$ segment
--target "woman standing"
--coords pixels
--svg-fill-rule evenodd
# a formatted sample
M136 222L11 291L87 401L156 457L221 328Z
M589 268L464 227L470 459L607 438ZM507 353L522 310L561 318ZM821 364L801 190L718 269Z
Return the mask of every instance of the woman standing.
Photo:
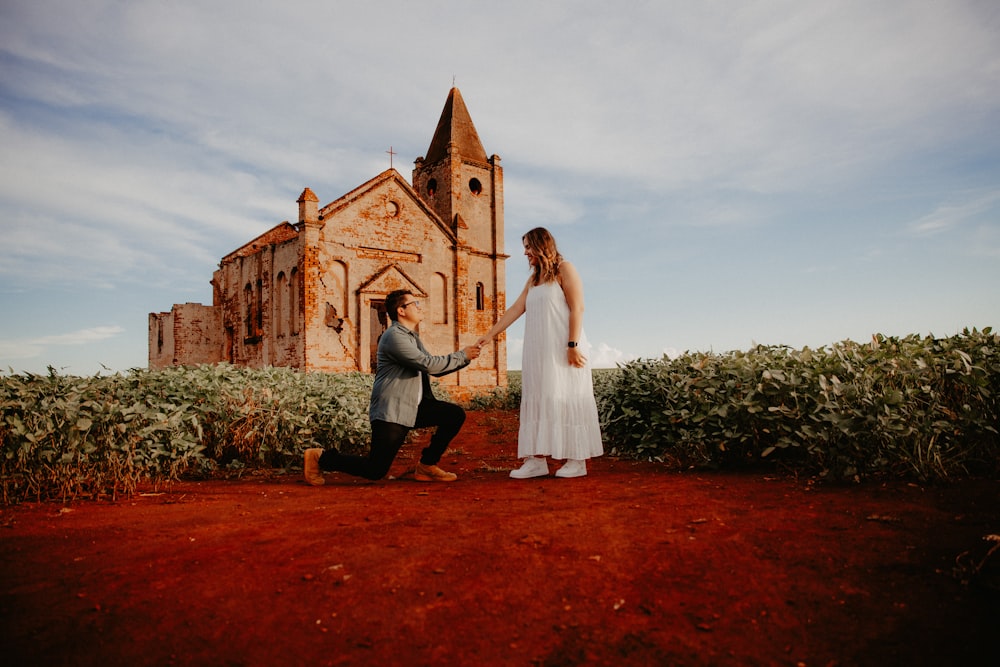
M556 473L556 477L581 477L587 474L586 459L603 454L599 422L593 390L592 372L587 359L583 325L584 302L582 281L574 265L563 259L550 232L541 227L530 230L521 238L532 274L519 297L490 330L477 344L482 345L493 339L526 313L524 345L522 359L522 392L518 441L518 457L525 459L523 465L510 473L511 478L522 479L549 475L546 456L567 461Z

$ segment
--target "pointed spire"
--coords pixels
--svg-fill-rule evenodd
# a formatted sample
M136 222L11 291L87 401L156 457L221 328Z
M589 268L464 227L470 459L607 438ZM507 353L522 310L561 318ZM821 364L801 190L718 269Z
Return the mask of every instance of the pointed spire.
M486 154L462 97L457 87L453 87L450 91L433 137L424 160L427 165L432 164L447 156L449 143L455 143L457 154L483 162L487 161Z

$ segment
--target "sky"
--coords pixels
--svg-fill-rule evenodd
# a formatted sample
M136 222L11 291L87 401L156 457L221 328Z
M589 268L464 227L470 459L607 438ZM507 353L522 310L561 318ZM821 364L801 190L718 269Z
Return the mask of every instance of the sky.
M508 299L516 298L529 273L519 238L534 226L548 227L584 279L585 327L594 367L687 352L724 352L764 345L817 348L848 339L865 342L874 334L954 336L966 328L1000 327L1000 4L993 0L672 1L510 0L505 2L281 0L1 0L0 25L0 372L88 375L146 367L148 315L185 302L211 303L211 276L223 256L281 221L297 219L299 194L309 186L325 205L389 168L389 160L409 180L415 159L425 154L452 84L461 92L488 155L499 154L504 172ZM519 369L523 321L508 329L509 367Z

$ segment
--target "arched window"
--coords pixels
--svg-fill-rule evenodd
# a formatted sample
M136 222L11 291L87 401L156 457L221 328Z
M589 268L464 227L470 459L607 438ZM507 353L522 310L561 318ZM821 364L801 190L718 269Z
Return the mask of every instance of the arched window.
M289 282L289 313L290 331L291 335L298 335L300 327L299 273L297 268L291 269L291 276Z
M476 310L481 311L485 309L485 292L484 285L480 282L476 284Z
M255 312L256 316L255 321L255 335L260 335L263 331L263 281L259 278L256 282L256 297Z
M430 288L428 298L429 303L424 306L424 312L431 317L431 321L437 324L442 324L448 322L448 302L447 279L443 273L435 273L432 278L429 284Z
M324 283L326 283L328 288L328 292L331 298L331 303L337 311L340 317L346 317L348 310L348 282L347 265L343 261L337 260L331 262L325 273Z
M244 292L244 311L245 333L245 338L252 338L254 334L254 300L252 284L248 282L245 287Z
M287 305L288 301L287 288L287 280L284 272L279 272L275 281L274 296L274 327L276 337L284 337L288 322L288 312Z

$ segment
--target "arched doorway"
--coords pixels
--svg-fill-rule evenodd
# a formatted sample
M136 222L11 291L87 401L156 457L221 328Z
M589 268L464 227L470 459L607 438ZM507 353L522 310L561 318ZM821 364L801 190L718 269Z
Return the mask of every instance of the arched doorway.
M377 368L377 351L379 340L383 332L388 328L389 324L384 301L373 301L370 302L369 333L369 345L370 363L369 368L373 374Z

